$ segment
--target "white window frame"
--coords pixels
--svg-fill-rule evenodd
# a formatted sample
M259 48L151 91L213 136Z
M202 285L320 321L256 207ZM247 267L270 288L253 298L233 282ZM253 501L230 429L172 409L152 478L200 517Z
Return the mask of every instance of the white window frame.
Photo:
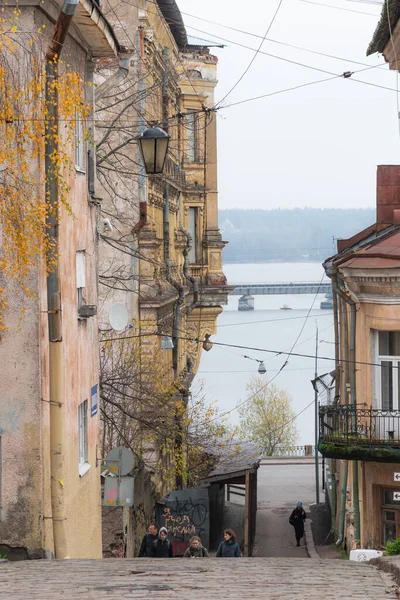
M85 151L86 145L84 135L84 123L82 119L81 119L76 112L75 117L75 169L80 172L84 173L86 172L85 163Z
M385 411L396 411L400 410L400 356L384 355L379 355L379 338L380 330L375 330L373 333L374 359L374 363L380 366L375 366L375 374L373 386L375 392L376 408ZM382 393L383 371L385 362L392 362L391 369L392 380L391 383L392 396L391 400L392 406L390 406L390 399L386 402L383 401Z
M78 309L85 304L84 293L86 286L86 254L84 250L76 252L76 276L77 298L77 303Z
M90 469L90 465L88 461L88 399L78 405L78 442L79 464L79 476L82 477Z

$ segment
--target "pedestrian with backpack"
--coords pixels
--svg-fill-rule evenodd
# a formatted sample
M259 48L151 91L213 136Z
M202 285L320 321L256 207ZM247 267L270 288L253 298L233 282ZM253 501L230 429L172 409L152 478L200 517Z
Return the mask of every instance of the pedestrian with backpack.
M236 536L235 532L231 529L226 529L223 534L224 540L220 544L216 553L216 557L241 557L241 553L239 544L236 540Z
M151 547L151 551L150 556L153 558L174 558L172 543L168 539L168 532L165 527L161 527L158 535L158 539L154 541Z
M201 543L200 537L196 536L193 536L190 541L190 545L185 551L183 557L194 558L200 558L209 557L208 551Z

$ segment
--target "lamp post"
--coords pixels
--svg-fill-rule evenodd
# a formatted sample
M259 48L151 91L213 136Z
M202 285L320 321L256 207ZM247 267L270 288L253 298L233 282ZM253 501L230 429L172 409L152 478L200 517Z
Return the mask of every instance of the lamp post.
M146 173L153 175L162 173L168 149L170 137L164 130L158 127L144 129L139 138L139 144Z
M315 428L315 474L316 496L316 504L319 504L319 469L318 446L318 390L315 384L314 389ZM316 320L316 330L315 363L315 381L318 376L318 323Z

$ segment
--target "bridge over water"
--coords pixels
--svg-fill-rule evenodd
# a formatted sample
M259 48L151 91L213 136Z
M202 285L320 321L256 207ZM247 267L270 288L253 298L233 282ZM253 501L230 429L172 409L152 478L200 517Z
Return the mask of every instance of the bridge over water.
M243 295L248 294L253 296L256 295L275 295L298 294L314 294L318 293L325 294L331 291L331 281L323 282L292 282L258 283L245 283L229 284L235 286L233 291L230 293L233 295Z

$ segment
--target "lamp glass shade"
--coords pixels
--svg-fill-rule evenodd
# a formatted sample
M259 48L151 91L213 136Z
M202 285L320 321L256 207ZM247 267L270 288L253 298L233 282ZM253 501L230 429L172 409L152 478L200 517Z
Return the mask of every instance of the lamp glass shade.
M210 335L208 334L206 334L202 346L204 350L208 352L209 351L212 349L213 345L213 344L210 340Z
M146 173L151 174L160 174L163 170L168 149L170 137L167 133L160 128L149 128L144 130L139 139L139 143Z
M258 369L258 373L263 375L264 374L266 373L266 368L263 362L261 361L259 364Z
M172 338L169 336L163 335L161 339L161 349L164 350L169 350L174 348L174 346Z

